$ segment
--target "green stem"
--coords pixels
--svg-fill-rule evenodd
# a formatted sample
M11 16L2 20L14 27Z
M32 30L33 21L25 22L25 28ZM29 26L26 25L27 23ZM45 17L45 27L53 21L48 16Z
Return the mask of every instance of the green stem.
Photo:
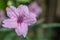
M29 33L26 37L26 40L31 40Z

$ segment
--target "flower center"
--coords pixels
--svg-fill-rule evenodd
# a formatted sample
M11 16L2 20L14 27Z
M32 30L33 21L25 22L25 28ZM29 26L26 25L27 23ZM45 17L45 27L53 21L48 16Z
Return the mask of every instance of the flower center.
M17 23L21 24L23 21L23 17L21 16L19 16L17 22Z

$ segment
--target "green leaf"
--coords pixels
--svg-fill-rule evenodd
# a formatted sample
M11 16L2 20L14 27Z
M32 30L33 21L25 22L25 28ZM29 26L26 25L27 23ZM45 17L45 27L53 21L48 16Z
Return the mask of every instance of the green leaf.
M6 5L6 0L0 0L0 9L4 9L5 10L7 3Z
M23 36L15 36L17 37L13 40L31 40L29 33L26 37L25 39Z
M44 22L45 20L46 19L42 18L38 20L36 24L40 24Z
M32 1L30 0L16 0L17 2L22 3L28 3Z
M26 37L26 40L31 40L29 33Z
M14 30L13 29L1 28L0 27L0 32L10 31Z
M33 1L30 0L16 0L16 7L20 5L21 4L27 5Z
M13 40L24 40L24 37L22 36L15 36L17 37Z
M46 23L48 24L44 24L40 27L44 28L48 28L55 27L60 27L60 23Z
M44 34L44 29L40 28L38 28L38 29L37 33L38 31L37 37L38 35L38 40L47 40L46 36L44 35L45 33Z
M13 39L15 35L14 33L9 33L11 34L6 35L4 39L5 40L13 40Z

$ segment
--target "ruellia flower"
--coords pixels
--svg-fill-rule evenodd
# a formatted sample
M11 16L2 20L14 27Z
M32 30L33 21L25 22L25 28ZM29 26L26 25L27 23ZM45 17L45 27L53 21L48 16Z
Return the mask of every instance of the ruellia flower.
M35 15L31 12L29 10L27 6L25 5L19 5L21 6L17 6L19 7L17 8L13 6L12 6L6 8L7 14L7 15L9 18L4 20L3 23L3 25L2 26L6 28L15 28L15 31L19 37L20 36L23 35L25 38L28 31L28 26L33 24L36 23L36 19Z
M33 12L37 17L40 13L41 15L42 9L37 3L38 2L32 2L29 6L30 11Z
M0 9L0 25L1 25L3 20L5 19L5 15L3 10Z

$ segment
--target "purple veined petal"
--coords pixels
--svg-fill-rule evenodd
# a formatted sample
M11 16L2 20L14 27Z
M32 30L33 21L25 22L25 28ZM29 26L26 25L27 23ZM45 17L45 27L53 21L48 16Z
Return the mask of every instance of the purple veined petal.
M27 20L23 21L29 25L35 24L36 22L36 18L31 18L29 19L25 19Z
M17 16L14 11L15 10L11 10L13 9L7 7L6 9L8 17L12 18L16 18Z
M28 30L28 25L24 23L22 23L22 24L18 26L15 30L18 36L23 35L25 37L26 37Z
M19 25L18 26L15 30L16 34L19 36L23 35L22 34L22 30Z
M2 26L6 28L16 28L17 26L17 24L16 19L6 19L5 21L4 19Z
M36 14L35 16L32 12L29 16L30 17L28 17L24 19L24 23L27 23L29 25L35 24L37 20L36 18Z
M16 16L20 16L19 15L17 8L13 6L10 6L10 9L14 12Z
M22 29L23 33L23 36L26 37L28 30L28 25L26 23L22 23L21 28L22 26L23 31Z
M19 5L21 6L18 6L17 10L18 10L20 15L29 15L29 11L28 6L24 5Z

